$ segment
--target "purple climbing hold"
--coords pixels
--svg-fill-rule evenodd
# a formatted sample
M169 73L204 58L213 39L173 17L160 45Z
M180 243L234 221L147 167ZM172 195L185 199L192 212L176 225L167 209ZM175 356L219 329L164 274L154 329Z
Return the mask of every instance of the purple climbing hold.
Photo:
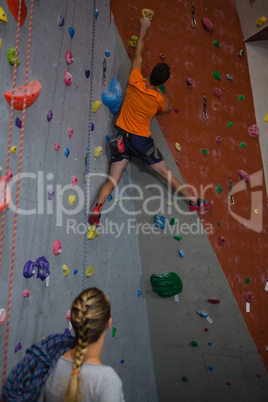
M207 17L203 17L205 18L202 18L202 22L203 26L206 31L211 32L213 31L213 24Z
M48 110L47 115L47 121L50 122L51 121L53 117L53 113L52 110Z
M29 278L31 278L34 274L35 276L36 270L36 263L30 260L29 261L28 260L24 266L23 271L23 276L28 279Z
M70 335L71 335L71 333L69 329L67 327L65 330L65 334Z
M14 350L14 353L17 353L22 347L20 341L16 346Z
M94 125L92 122L91 127L91 132L94 131L95 126Z
M15 123L15 125L19 128L23 127L22 126L22 121L18 118L20 117L17 117Z
M85 70L85 74L86 78L89 78L90 74L90 70Z
M59 15L58 24L60 27L64 25L64 16L61 14Z
M53 189L49 189L48 192L48 200L52 200L54 195L54 193Z
M215 97L220 98L221 98L222 94L222 92L219 88L215 87L213 89L213 93Z
M49 263L45 257L43 256L36 260L37 270L38 268L37 278L40 278L43 282L50 274L50 268Z

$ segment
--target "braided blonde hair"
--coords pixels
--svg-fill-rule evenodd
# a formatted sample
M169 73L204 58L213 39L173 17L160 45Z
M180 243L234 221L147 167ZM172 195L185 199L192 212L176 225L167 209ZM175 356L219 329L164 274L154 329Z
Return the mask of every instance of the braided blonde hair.
M73 302L71 312L71 318L70 320L74 328L76 341L76 346L73 364L73 373L70 380L69 386L64 399L64 402L80 402L81 400L80 378L79 374L83 363L86 350L88 345L97 341L106 328L111 315L110 302L102 291L96 288L89 288L81 292Z

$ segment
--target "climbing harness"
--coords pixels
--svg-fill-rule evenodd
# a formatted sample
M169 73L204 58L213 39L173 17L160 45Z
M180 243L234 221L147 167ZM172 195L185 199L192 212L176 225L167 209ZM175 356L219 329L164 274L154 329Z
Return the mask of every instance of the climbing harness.
M233 185L232 182L230 178L228 178L228 185L230 194L229 195L229 203L230 207L232 205L234 205L235 201L234 202L234 198L232 194Z
M11 302L13 283L14 271L16 238L18 209L19 203L20 183L22 160L24 133L25 114L26 106L27 89L29 69L29 62L31 42L32 23L33 15L33 8L34 0L31 0L30 16L29 21L28 39L27 50L26 66L24 88L23 108L20 140L20 144L18 168L18 174L14 220L11 261L10 268L10 274L9 289L7 313L6 324L6 330L4 352L3 374L2 379L2 387L5 382L7 363L8 342L9 338L10 320ZM22 5L22 0L19 1L19 6L16 41L15 54L12 91L11 106L9 128L9 133L7 154L6 173L9 167L9 159L11 142L12 126L14 103L14 97L16 81L18 50L19 45L20 25ZM0 267L2 262L3 239L5 218L5 211L3 211L1 226L0 256ZM5 190L4 203L6 196L6 191L7 181L5 184Z
M191 2L190 1L192 15L191 22L192 27L195 27L197 24L195 17L195 8L193 3Z
M104 58L103 63L103 85L106 85L106 58Z
M202 98L203 110L203 119L206 120L208 119L208 116L206 110L207 103L206 98L204 94L202 94Z
M93 20L92 39L91 62L90 88L89 118L88 133L88 140L86 157L85 161L86 165L86 194L85 199L84 222L85 227L84 236L83 260L82 281L82 290L84 290L86 286L86 279L87 257L87 230L89 210L90 194L90 164L91 142L92 120L93 86L94 68L95 46L95 25L98 15L96 7L96 0L94 0L93 5Z

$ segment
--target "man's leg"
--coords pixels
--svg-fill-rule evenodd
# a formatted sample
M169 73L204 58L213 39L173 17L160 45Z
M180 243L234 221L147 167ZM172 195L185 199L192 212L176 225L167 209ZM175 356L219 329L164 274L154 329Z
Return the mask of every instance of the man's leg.
M110 172L110 176L108 180L102 187L99 194L98 201L89 218L89 224L92 225L98 226L99 224L99 218L101 213L102 207L104 203L107 199L111 193L118 184L121 178L123 172L128 162L127 158L123 160L111 163Z
M179 194L183 197L184 201L188 203L192 211L200 209L201 210L207 210L213 205L213 201L208 200L204 200L194 197L190 192L174 175L171 170L167 167L166 163L163 159L162 161L154 164L149 165L152 169L158 173L171 187L173 191Z

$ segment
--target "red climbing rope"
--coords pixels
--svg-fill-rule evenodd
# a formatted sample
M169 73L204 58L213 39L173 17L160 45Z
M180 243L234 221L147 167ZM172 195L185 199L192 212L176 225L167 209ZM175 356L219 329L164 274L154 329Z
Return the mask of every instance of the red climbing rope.
M13 281L14 274L15 252L16 241L17 223L18 209L19 203L20 181L23 149L24 133L25 112L26 108L26 100L29 69L29 64L31 40L33 9L34 0L31 0L31 4L29 24L28 37L27 53L25 77L24 90L23 108L19 155L18 169L18 173L15 210L12 246L11 264L9 288L8 303L6 321L6 330L4 352L3 374L2 379L2 388L5 382L6 376L7 357L9 335L10 321L11 299L12 295ZM13 78L12 96L9 129L9 133L7 155L7 159L6 178L7 176L7 171L9 167L9 160L11 141L11 135L12 129L14 96L16 80L16 74L18 51L20 28L21 8L22 0L20 0L19 5L16 45L15 60ZM3 239L4 231L5 211L3 214L1 225L0 259L0 268L2 261ZM4 204L5 203L7 183L6 181L5 188Z

